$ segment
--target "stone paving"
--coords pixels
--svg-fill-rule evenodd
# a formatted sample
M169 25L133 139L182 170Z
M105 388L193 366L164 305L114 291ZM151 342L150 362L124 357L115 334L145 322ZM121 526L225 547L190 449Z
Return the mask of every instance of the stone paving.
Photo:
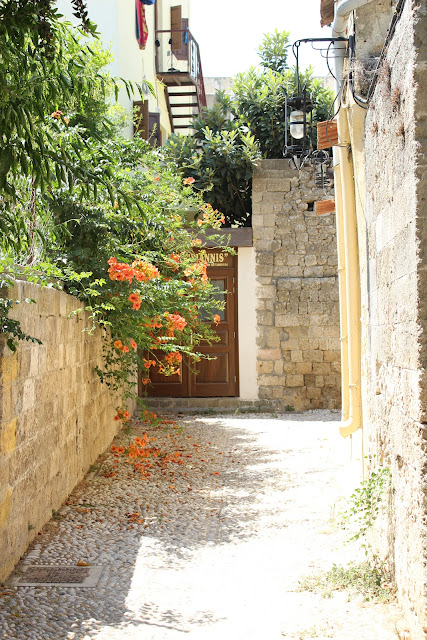
M329 599L297 589L299 578L353 559L354 550L342 544L344 535L332 519L345 468L337 426L338 414L324 411L298 415L188 416L179 419L180 429L167 424L155 429L137 425L134 435L145 430L163 452L180 455L181 464L153 465L146 478L135 472L122 456L116 468L112 452L105 454L37 538L6 585L0 589L0 639L11 640L173 640L185 637L203 640L260 640L320 638L379 640L395 640L405 637L397 606L365 603L360 597L351 600L341 591ZM84 564L103 568L97 587L12 586L28 565L75 566ZM130 437L122 433L113 444L126 444Z

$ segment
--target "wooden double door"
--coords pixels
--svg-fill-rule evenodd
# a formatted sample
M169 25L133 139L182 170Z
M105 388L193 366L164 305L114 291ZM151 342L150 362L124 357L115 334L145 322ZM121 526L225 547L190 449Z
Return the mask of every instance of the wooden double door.
M211 327L219 337L219 341L211 345L205 344L198 347L198 352L211 356L212 360L201 359L199 363L192 363L190 368L185 361L181 365L179 374L167 377L160 374L156 371L150 370L151 385L148 385L147 391L150 397L234 397L238 395L237 346L237 296L236 277L237 257L226 252L208 249L203 251L202 259L206 259L208 263L207 273L212 283L217 290L217 299L225 302L225 308L213 311L221 317L218 326L212 323Z

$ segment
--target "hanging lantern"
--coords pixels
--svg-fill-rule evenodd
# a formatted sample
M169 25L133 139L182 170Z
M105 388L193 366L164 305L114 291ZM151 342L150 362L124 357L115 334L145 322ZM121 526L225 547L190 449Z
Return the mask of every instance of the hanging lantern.
M311 137L313 104L304 86L299 95L289 98L285 96L285 138L283 152L284 157L292 158L297 169L300 168L304 160L312 151L312 142Z
M292 138L297 139L304 139L304 112L300 110L290 112L290 134Z
M297 88L295 97L285 97L285 130L283 156L292 159L298 171L313 153L313 123L312 118L314 105L307 91L306 87L302 88L299 70L299 48L302 43L311 43L313 48L320 51L324 50L327 58L331 44L338 41L348 42L348 38L342 37L335 38L307 38L298 40L291 46L296 59L295 73ZM325 149L338 143L337 136L332 120L326 124L326 131L321 130L326 135L329 145L322 144L317 148ZM326 176L326 165L319 155L313 162L319 166L318 184L325 186L331 179L330 175ZM317 49L314 44L328 43L328 47Z

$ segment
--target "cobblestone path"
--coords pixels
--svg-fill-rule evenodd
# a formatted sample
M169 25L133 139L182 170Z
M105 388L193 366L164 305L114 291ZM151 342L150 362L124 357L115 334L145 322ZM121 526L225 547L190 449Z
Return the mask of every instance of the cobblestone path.
M338 478L345 464L339 454L340 440L337 434L337 414L318 412L309 414L273 417L264 415L184 417L179 420L182 430L169 427L147 433L165 450L180 450L182 462L167 471L154 465L150 477L142 478L123 459L112 476L113 454L106 454L70 497L65 506L42 531L11 578L17 579L28 565L76 566L78 561L103 568L97 587L12 586L10 581L0 591L0 638L10 640L175 640L188 637L194 640L265 640L323 638L377 640L397 640L396 624L400 624L396 606L365 604L360 597L351 601L343 591L328 599L298 589L298 578L351 559L351 550L342 544L343 534L330 520L339 492ZM124 434L114 444L126 444Z

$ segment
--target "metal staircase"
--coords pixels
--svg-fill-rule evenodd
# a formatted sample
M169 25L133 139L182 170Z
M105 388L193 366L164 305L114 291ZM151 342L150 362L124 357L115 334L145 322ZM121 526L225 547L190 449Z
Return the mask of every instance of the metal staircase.
M163 30L156 30L156 73L158 78L166 87L165 95L171 124L172 132L191 134L192 130L192 121L206 105L206 101L199 46L187 27L186 29Z

